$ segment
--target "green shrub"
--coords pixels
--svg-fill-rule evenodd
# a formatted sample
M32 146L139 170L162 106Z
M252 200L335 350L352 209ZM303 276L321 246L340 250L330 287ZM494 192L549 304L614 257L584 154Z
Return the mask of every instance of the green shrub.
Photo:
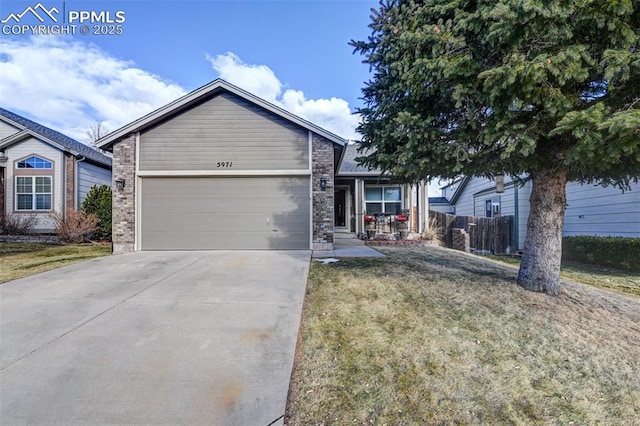
M572 261L619 269L634 271L640 271L640 238L611 237L583 236L563 237L563 260Z
M100 186L94 185L90 190L82 205L82 210L88 214L95 214L98 218L99 221L97 230L94 235L94 238L110 241L112 236L112 190L106 185L102 185Z

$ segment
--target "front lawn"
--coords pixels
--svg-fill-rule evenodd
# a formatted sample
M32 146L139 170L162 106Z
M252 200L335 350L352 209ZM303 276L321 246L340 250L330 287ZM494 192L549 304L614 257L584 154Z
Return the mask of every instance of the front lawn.
M433 424L640 424L640 299L570 282L563 282L561 296L554 297L528 292L515 285L516 269L474 256L439 248L384 248L386 259L344 259L332 265L312 264L286 417L287 425L352 424L406 425Z
M66 245L35 243L0 243L0 283L32 275L84 260L111 254L111 244Z

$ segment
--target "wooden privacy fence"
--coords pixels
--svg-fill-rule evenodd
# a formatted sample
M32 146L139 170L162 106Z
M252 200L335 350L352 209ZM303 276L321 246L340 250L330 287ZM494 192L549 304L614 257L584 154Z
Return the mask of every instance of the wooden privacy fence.
M486 254L490 253L497 254L507 254L516 252L515 235L515 225L514 216L485 217L457 216L434 211L430 211L429 214L436 226L440 229L443 243L448 247L453 248L453 229L464 229L469 235L470 250L473 252Z

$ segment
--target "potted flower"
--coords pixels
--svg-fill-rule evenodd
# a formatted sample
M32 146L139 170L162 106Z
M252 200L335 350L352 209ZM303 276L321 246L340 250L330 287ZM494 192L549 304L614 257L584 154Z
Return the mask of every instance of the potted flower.
M399 231L401 240L402 239L406 239L408 235L408 219L409 219L408 215L402 214L395 216L395 220L397 225L397 230Z
M375 237L376 229L376 217L374 216L368 215L364 215L365 228L367 235L368 238L371 239Z

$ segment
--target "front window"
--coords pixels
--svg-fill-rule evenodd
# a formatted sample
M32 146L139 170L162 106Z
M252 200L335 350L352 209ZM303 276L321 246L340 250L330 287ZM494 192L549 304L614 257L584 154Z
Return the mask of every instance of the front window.
M501 212L501 204L500 197L496 197L485 200L485 217L496 217L500 216Z
M33 156L26 159L22 160L17 163L17 169L52 169L52 162L49 161L36 156Z
M401 190L399 186L369 186L365 188L365 194L366 212L368 215L381 214L399 214L402 208Z
M51 210L52 190L52 176L18 176L16 179L16 210Z

